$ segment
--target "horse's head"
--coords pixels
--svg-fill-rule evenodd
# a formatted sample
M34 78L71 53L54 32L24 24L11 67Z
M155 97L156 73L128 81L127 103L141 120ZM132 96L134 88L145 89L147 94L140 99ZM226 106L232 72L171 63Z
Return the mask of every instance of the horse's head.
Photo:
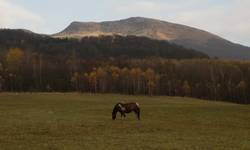
M113 110L112 115L112 119L115 120L116 118L117 111L115 110Z
M115 120L116 118L116 116L117 112L122 110L123 108L121 104L122 103L119 103L115 105L113 110L112 113L112 119Z
M112 112L112 119L115 120L116 119L116 115L118 111L117 107L115 106Z

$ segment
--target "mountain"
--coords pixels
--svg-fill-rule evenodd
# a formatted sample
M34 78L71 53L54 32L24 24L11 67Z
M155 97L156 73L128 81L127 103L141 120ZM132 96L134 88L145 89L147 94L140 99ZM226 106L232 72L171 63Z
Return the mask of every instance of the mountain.
M192 58L208 58L208 56L200 52L190 49L185 48L165 41L161 41L152 39L146 37L128 36L121 36L117 35L113 36L87 37L80 39L67 39L53 38L49 36L37 34L26 30L0 30L0 64L1 62L1 56L5 55L6 51L12 48L20 48L28 53L33 54L41 54L58 59L72 56L73 54L82 59L92 59L123 58L129 59L146 58L154 57L183 59Z
M126 19L117 21L95 22L72 22L66 29L59 33L52 35L53 37L62 38L66 37L75 38L79 38L89 36L112 35L118 35L125 36L129 35L138 36L143 36L154 39L161 40L166 40L173 43L205 53L212 57L215 57L231 59L250 59L250 48L242 45L233 43L218 36L202 30L182 25L154 19L139 17L134 17Z

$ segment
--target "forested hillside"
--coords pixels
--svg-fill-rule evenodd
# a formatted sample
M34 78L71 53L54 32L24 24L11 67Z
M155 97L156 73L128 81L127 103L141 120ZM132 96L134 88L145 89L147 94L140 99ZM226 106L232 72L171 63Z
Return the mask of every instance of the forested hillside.
M20 48L26 52L30 54L41 54L51 56L56 56L59 60L63 57L67 57L70 55L74 55L82 59L92 59L99 58L104 59L114 57L141 58L150 57L175 58L179 59L188 58L207 58L208 56L200 52L189 49L184 48L173 44L170 44L166 41L151 40L151 39L143 37L127 36L129 37L115 36L87 37L80 39L62 39L52 38L48 36L36 34L22 30L0 30L0 49L1 51L16 47Z
M15 31L3 30L4 34L0 34L0 91L46 91L50 92L55 91L66 92L77 91L82 92L105 93L116 93L129 94L152 95L187 96L213 100L221 100L239 103L250 103L250 66L250 62L246 61L230 61L210 59L204 54L173 45L163 41L153 41L147 38L127 37L122 37L118 36L112 37L84 38L79 40L67 39L52 39L52 38L22 31Z

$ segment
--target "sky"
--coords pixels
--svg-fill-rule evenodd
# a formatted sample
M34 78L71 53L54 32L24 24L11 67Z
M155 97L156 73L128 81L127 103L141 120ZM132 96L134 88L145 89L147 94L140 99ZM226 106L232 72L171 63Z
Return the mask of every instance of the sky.
M205 30L218 35L228 40L248 46L250 46L250 0L0 0L0 28L17 28L28 29L38 33L52 34L61 31L73 21L103 21L118 20L133 17L145 17L159 19L171 22L190 26Z

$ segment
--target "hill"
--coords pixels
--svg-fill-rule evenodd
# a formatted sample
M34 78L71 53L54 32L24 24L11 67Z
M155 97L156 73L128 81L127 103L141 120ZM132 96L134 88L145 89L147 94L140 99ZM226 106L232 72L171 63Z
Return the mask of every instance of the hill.
M65 56L70 56L74 52L77 57L85 59L106 58L115 57L138 58L152 57L173 58L183 59L184 58L208 58L208 56L200 52L185 48L163 41L153 40L145 37L125 36L110 36L90 37L86 37L80 40L76 39L56 39L49 36L36 34L25 30L0 30L0 50L6 50L17 47L33 53L35 52L45 54L51 56L56 56L60 57Z
M218 36L202 30L190 27L184 25L176 24L164 21L147 18L137 17L133 17L127 19L116 21L94 22L72 22L66 29L59 33L52 35L54 37L70 37L77 38L89 36L112 35L119 35L126 36L130 35L137 36L143 36L154 39L161 40L166 40L172 43L180 45L187 48L191 48L202 52L207 54L212 57L215 57L231 59L250 59L250 48L248 47L233 43Z

